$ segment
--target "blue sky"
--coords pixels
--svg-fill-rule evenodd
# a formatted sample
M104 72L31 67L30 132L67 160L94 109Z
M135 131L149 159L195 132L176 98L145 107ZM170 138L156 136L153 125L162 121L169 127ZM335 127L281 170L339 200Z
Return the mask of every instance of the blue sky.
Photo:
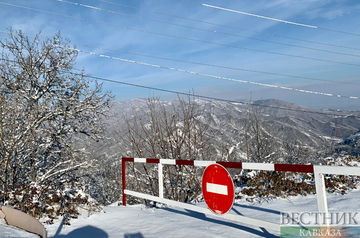
M69 0L65 2L54 0L0 0L0 31L5 31L11 27L33 35L41 30L44 37L50 36L59 31L79 49L163 66L183 69L196 72L266 84L284 86L299 89L337 94L348 96L359 96L360 82L360 2L341 0L257 0L228 1L212 0L147 1L137 0ZM228 99L242 100L275 98L315 108L327 108L360 110L360 99L352 99L323 96L206 77L152 67L122 62L80 53L77 62L77 68L84 68L87 73L96 76L143 85L185 92L191 91L197 94ZM141 97L158 96L166 100L176 96L156 91L136 88L105 82L104 89L111 91L118 101ZM278 22L205 7L203 3L222 7L320 27L316 29ZM178 60L204 63L257 71L261 71L298 76L300 77L283 76L220 68L155 58L164 57ZM34 8L33 10L7 5L5 3ZM280 54L300 56L305 58L285 56ZM89 9L96 6L101 9ZM1 39L7 35L0 34ZM341 33L332 30L348 32ZM275 52L271 54L262 51ZM312 80L303 78L321 79Z

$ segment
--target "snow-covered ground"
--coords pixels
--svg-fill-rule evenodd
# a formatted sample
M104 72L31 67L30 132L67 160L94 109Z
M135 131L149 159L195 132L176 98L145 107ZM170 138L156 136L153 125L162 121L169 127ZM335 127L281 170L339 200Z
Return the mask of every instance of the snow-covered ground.
M38 238L39 236L34 235L19 229L12 227L4 225L5 224L1 222L0 225L0 237L3 238L36 238L34 237Z
M61 226L60 222L46 226L49 237L68 238L93 238L108 237L116 238L120 237L129 238L154 237L267 237L272 237L280 235L270 230L265 230L255 226L248 226L238 223L224 220L174 207L147 208L142 205L135 205L126 207L112 206L105 207L103 212L86 217L86 216L71 221L71 226ZM287 199L279 199L259 204L250 203L245 201L237 201L230 213L243 215L276 223L280 222L280 212L306 212L317 211L316 196L308 196L304 197L298 196L298 197ZM359 211L360 190L356 190L344 195L328 195L328 203L330 211L338 211L342 212L347 211ZM0 237L37 237L28 233L20 231L16 229L0 225ZM199 206L203 206L206 204L200 203Z

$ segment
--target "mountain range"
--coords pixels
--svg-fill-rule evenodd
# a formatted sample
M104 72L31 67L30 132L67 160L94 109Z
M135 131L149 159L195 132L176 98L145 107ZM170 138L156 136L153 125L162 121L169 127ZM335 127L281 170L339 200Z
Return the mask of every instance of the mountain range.
M335 153L357 154L356 149L351 149L359 145L355 142L346 143L351 138L358 141L360 128L360 111L344 111L327 109L315 110L287 102L273 99L235 103L192 99L197 112L197 120L208 127L208 133L217 152L223 156L222 148L216 148L218 144L225 148L228 158L236 160L245 160L249 159L247 147L253 146L254 133L258 133L262 136L261 141L271 141L272 147L280 159L288 154L297 152L299 157L302 152L305 158L309 152L315 153L319 156L326 156ZM144 118L145 123L147 119L147 99L132 99L134 100L113 103L111 110L112 116L106 120L107 127L106 142L102 142L102 150L106 150L106 154L121 156L126 154L125 144L121 141L121 137L125 136L126 126L124 118L131 118L135 113ZM179 107L179 101L160 101L166 109ZM250 128L254 128L255 122L259 131L255 132Z

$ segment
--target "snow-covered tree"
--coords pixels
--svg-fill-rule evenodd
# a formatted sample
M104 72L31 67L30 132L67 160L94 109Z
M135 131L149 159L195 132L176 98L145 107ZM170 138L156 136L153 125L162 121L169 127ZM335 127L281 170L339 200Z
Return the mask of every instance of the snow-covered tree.
M0 73L0 203L9 200L9 193L18 187L30 185L37 187L45 186L53 189L63 186L64 182L74 180L74 172L91 165L86 152L82 149L75 146L74 139L80 135L95 139L100 137L102 132L101 117L106 114L110 98L108 94L102 92L102 86L96 83L92 84L86 81L83 73L76 73L73 68L78 52L71 47L69 41L63 39L59 33L51 38L41 40L40 33L33 37L26 36L20 31L16 32L10 31L8 39L0 41L1 50ZM25 195L20 198L25 199Z

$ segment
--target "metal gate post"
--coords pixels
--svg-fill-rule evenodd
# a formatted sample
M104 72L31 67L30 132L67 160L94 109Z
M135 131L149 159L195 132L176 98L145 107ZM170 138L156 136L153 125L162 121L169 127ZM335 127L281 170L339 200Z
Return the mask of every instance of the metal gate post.
M314 165L314 174L316 193L317 199L318 211L324 215L325 219L324 218L325 222L324 226L329 224L328 219L328 210L326 193L326 189L324 177L323 173L319 172L316 165L315 167Z
M163 185L163 167L162 163L159 163L158 166L158 182L159 192L159 196L160 198L164 198Z

